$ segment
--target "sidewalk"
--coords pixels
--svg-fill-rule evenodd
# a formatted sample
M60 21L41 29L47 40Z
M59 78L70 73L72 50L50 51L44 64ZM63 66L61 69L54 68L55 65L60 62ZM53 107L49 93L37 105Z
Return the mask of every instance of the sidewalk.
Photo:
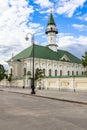
M0 91L6 91L16 93L25 94L33 96L41 97L42 98L46 98L54 100L64 101L74 103L82 104L87 105L87 92L67 92L56 90L36 90L36 94L34 95L29 94L31 93L31 89L25 88L26 89L20 88L9 88L3 87L5 88L1 87L0 86Z

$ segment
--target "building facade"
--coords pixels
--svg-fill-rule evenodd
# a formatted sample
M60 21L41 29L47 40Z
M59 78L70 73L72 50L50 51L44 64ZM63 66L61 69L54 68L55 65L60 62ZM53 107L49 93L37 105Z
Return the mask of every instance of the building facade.
M56 36L58 33L58 32L53 16L51 12L50 15L48 22L47 27L45 32L47 36L47 46L42 46L34 44L34 73L36 69L39 68L43 70L45 76L48 77L52 77L57 78L61 76L61 77L65 76L69 77L70 76L80 76L84 75L85 69L82 64L81 60L77 57L73 55L67 51L58 49L58 45L56 43ZM11 73L14 79L18 78L16 79L20 78L27 77L27 72L31 72L31 74L33 73L32 70L33 64L32 59L33 61L33 47L31 44L31 46L21 52L15 56L11 58L8 62L9 66L9 73ZM28 80L28 78L25 79Z

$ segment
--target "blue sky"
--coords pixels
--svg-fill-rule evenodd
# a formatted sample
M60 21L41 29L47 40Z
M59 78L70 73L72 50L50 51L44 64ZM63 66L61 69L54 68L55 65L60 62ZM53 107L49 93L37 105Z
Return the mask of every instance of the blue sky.
M7 65L6 61L10 59L13 55L15 55L21 51L31 45L31 40L27 41L25 41L25 37L28 32L34 33L35 35L35 43L37 44L44 45L42 46L47 45L47 37L45 33L46 26L49 18L50 13L51 9L53 11L53 15L59 32L56 39L58 46L59 49L64 49L70 52L76 56L80 58L84 55L85 51L87 51L87 0L5 0L5 2L2 1L4 0L0 0L0 64L7 66Z

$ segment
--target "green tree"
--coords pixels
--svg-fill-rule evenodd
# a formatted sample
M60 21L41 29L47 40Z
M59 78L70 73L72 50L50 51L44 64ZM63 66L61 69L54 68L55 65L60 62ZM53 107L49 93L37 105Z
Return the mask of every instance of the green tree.
M35 72L35 80L36 80L40 79L44 77L44 74L42 69L37 68Z
M42 69L37 68L35 72L35 80L36 82L39 81L39 89L41 89L41 80L44 76L44 73Z
M87 53L86 51L84 56L82 56L82 63L84 67L87 67ZM85 72L86 76L87 74L87 69Z
M4 79L4 77L6 77L5 71L6 72L3 65L0 64L0 81Z

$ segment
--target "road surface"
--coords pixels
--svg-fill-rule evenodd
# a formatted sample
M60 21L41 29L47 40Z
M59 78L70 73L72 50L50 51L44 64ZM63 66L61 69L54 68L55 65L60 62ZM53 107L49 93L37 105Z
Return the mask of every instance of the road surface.
M0 130L87 130L87 105L71 103L58 101L56 100L46 99L38 97L36 97L28 95L13 93L2 91L0 91Z

